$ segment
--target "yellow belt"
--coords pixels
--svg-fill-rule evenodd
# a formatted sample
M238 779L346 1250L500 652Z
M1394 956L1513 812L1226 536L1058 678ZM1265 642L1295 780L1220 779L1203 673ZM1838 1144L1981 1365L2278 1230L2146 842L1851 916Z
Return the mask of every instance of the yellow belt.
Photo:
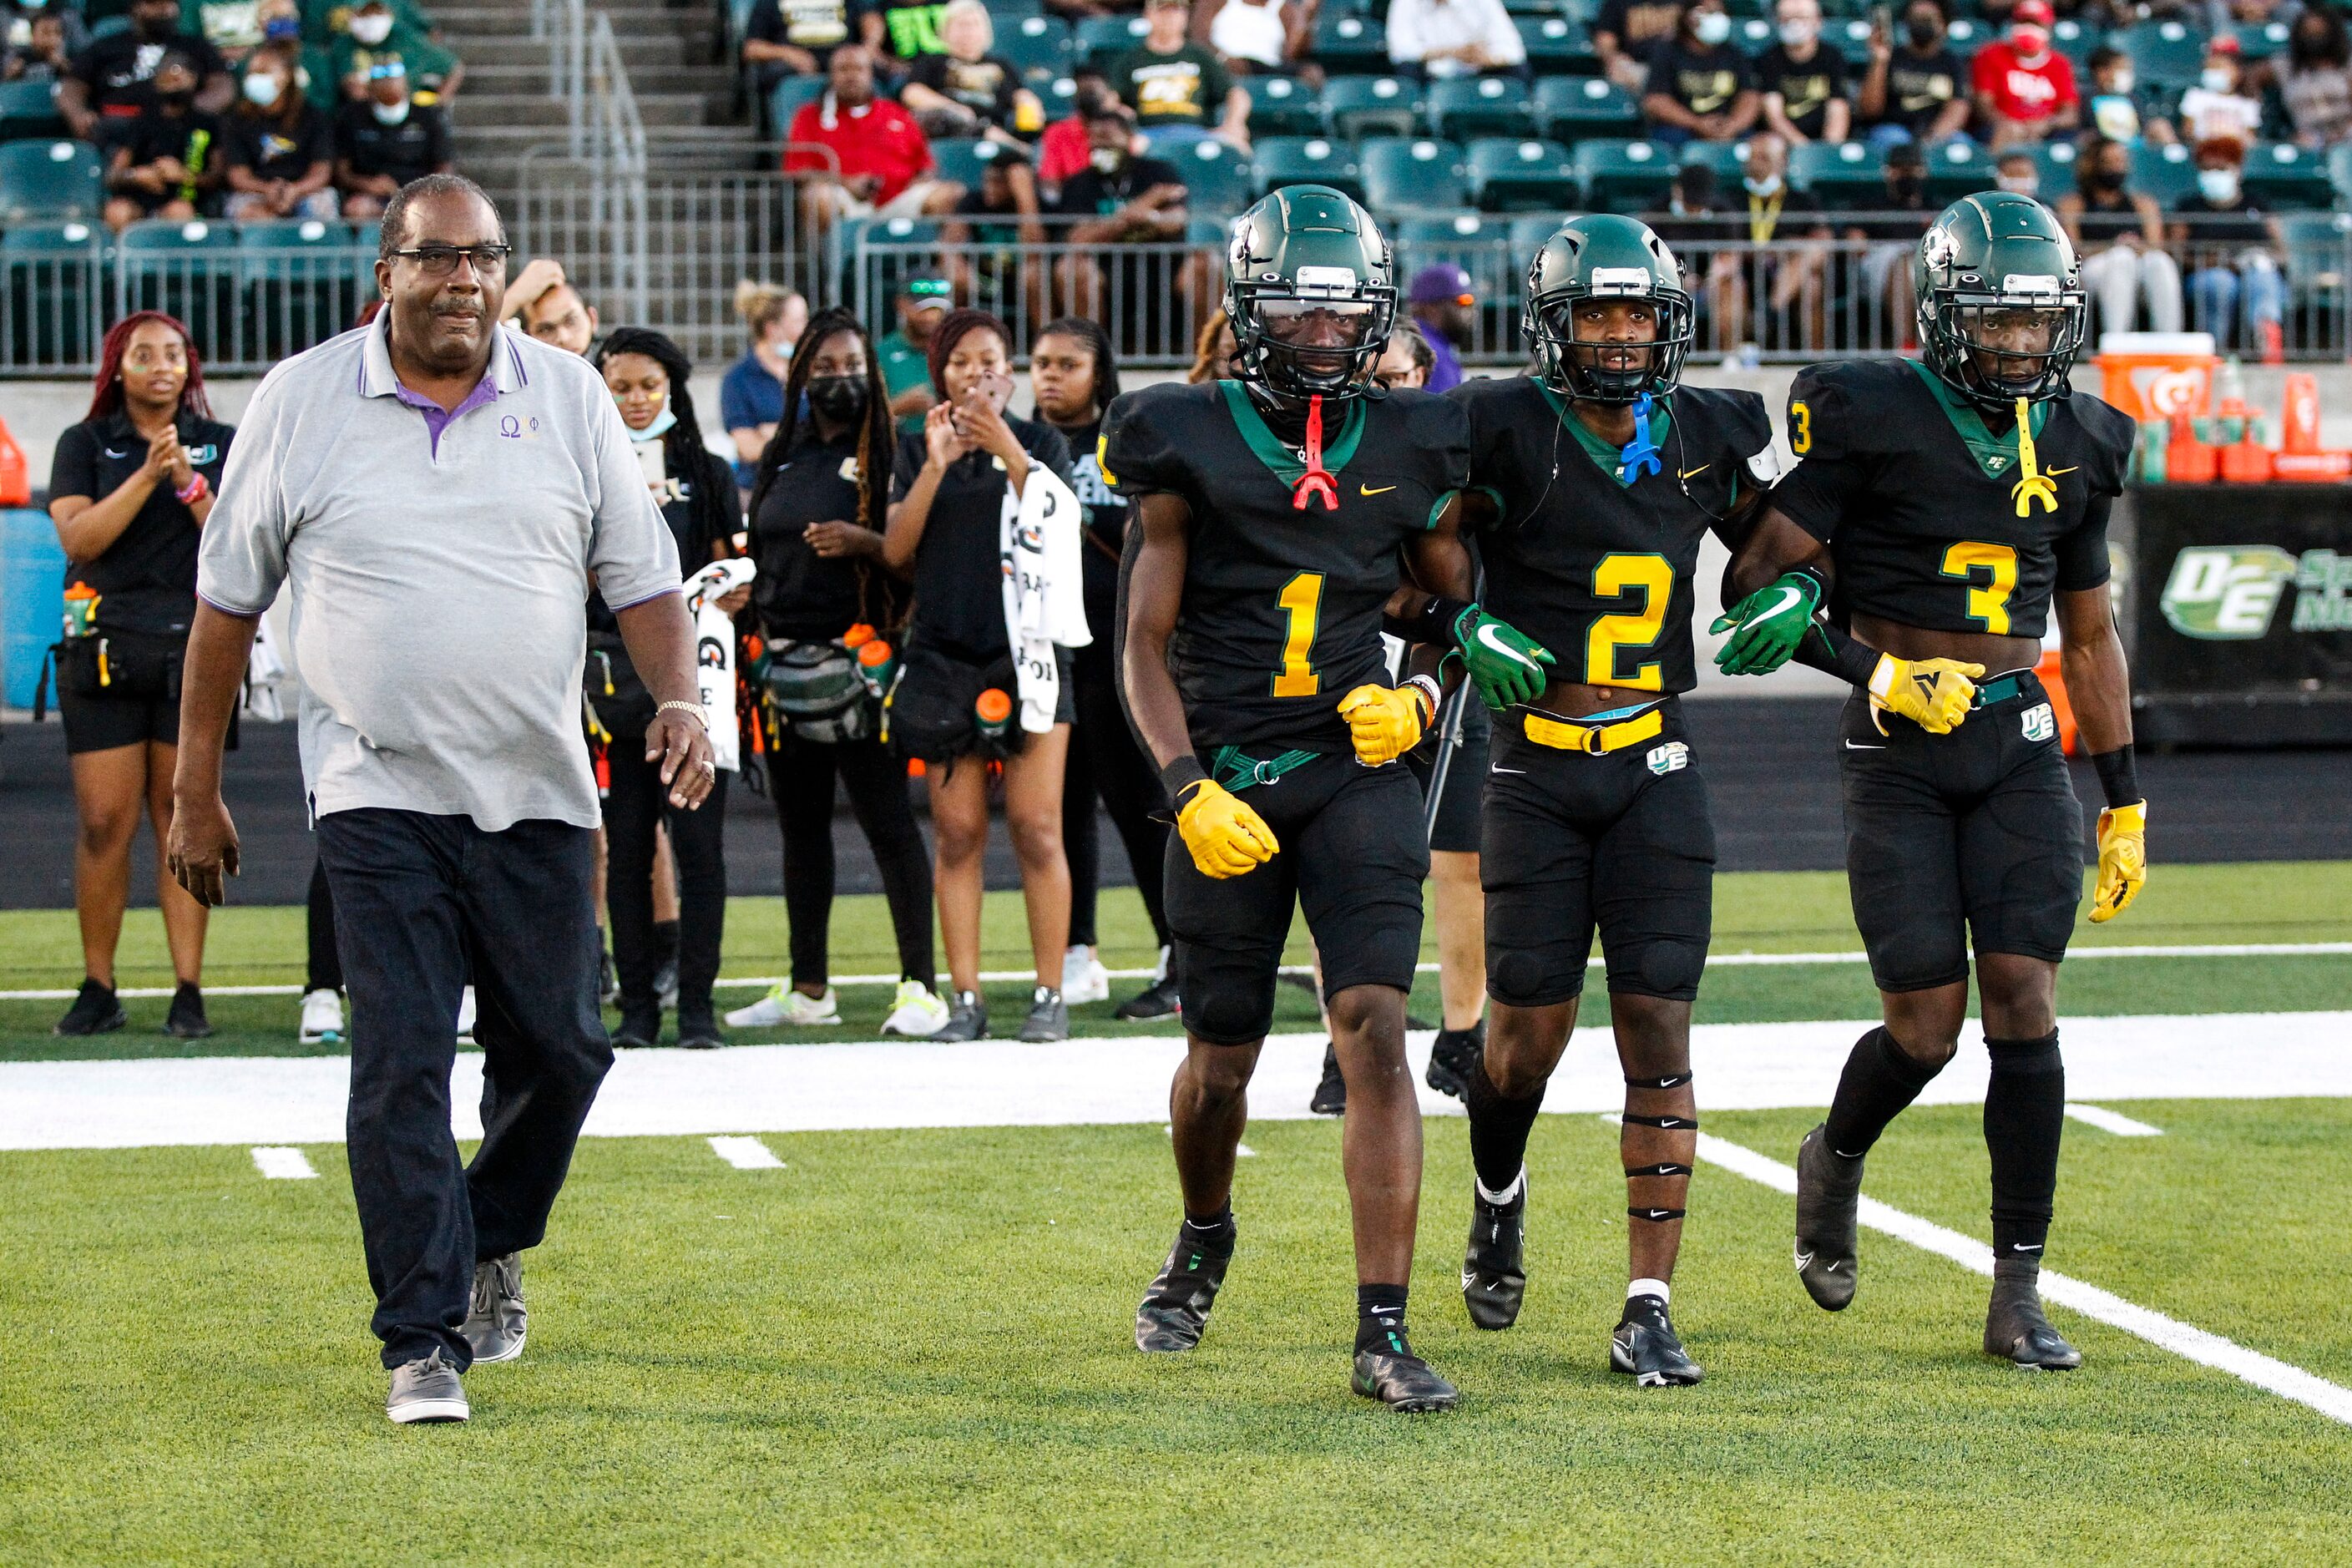
M1654 708L1638 717L1612 724L1593 726L1556 720L1531 712L1523 716L1523 732L1528 741L1555 749L1601 756L1656 737L1663 731L1663 710Z

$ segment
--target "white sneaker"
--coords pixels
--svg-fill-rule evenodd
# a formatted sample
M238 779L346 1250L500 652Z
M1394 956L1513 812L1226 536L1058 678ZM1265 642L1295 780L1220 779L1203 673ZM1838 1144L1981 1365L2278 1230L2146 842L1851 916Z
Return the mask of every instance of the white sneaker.
M894 997L893 1010L881 1026L882 1034L922 1037L933 1036L948 1023L950 1014L947 1004L919 981L902 980Z
M477 1016L476 987L467 984L463 990L457 1025L457 1036L460 1042L472 1044Z
M1062 1000L1066 1005L1075 1006L1108 1000L1109 994L1109 975L1093 950L1083 946L1073 946L1066 951L1060 988Z
M306 993L301 1001L299 1037L301 1044L340 1043L343 1039L344 1023L341 995L332 988L320 988Z
M810 997L785 984L777 985L756 1003L726 1014L727 1025L737 1027L765 1028L787 1026L836 1026L840 1024L835 989L828 986L820 997Z

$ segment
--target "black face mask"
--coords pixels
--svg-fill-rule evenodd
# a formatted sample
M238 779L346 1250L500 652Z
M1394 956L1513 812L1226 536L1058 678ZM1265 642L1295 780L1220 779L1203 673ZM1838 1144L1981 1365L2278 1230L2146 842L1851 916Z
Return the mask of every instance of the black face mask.
M1917 202L1924 190L1924 177L1917 175L1898 175L1889 182L1891 194L1898 200L1906 203Z
M854 423L866 414L868 401L868 384L866 377L858 375L812 376L806 384L806 390L813 408L830 421L844 424Z
M1940 37L1940 26L1932 19L1912 18L1906 23L1907 35L1913 48L1924 51L1932 48L1938 43Z
M2082 176L2083 183L2094 189L2110 192L2121 189L2126 178L2123 173L2095 167L2084 170Z

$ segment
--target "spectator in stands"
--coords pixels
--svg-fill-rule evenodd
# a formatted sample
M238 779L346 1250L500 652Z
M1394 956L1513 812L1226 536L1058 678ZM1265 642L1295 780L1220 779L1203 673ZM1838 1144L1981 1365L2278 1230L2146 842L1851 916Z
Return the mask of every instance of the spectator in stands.
M898 98L930 137L985 137L1017 145L1038 135L1045 126L1043 103L1023 82L1018 67L993 52L993 25L983 0L950 0L941 17L942 53L923 56L912 64Z
M1067 1037L1069 1018L1059 988L1069 925L1069 879L1062 844L1061 801L1073 700L1069 654L1056 648L1060 682L1053 725L1042 733L1024 730L1019 713L978 704L990 690L1021 700L1002 588L1001 518L1006 499L1022 495L1039 467L1066 477L1070 450L1057 431L1004 413L1013 386L1009 328L982 311L959 310L940 323L928 359L938 397L920 433L903 437L894 461L883 562L914 584L913 619L891 711L893 735L902 751L925 762L936 840L935 880L942 935L955 994L950 1020L935 1037L959 1041L986 1037L988 1017L978 990L983 858L989 833L988 772L981 758L1002 756L1005 818L1019 868L1037 980L1021 1038L1037 1043Z
M2259 99L2242 90L2242 62L2239 40L2226 33L2210 39L2199 83L2184 91L2179 105L2179 134L2193 145L2223 139L2252 142L2258 139L2263 113Z
M213 44L232 67L239 65L265 40L259 8L255 0L195 0L194 5L183 5L183 24L193 23L195 33Z
M934 333L951 304L953 293L951 281L944 277L916 277L905 281L895 303L898 326L874 345L889 401L888 406L901 436L919 434L924 417L934 403L929 365L929 348Z
M1190 0L1146 0L1144 14L1150 29L1136 47L1112 60L1106 72L1107 84L1134 113L1138 128L1159 138L1216 135L1245 152L1249 146L1247 121L1251 100L1213 53L1189 38Z
M1911 266L1921 238L1938 209L1927 203L1926 159L1920 142L1907 139L1886 146L1882 163L1883 193L1869 202L1870 216L1844 228L1847 238L1868 242L1861 261L1863 291L1869 307L1885 311L1878 323L1864 334L1865 342L1888 350L1904 345L1912 329L1915 304L1911 288Z
M1874 19L1869 46L1870 61L1858 94L1857 106L1871 144L1882 151L1900 142L1938 142L1965 132L1971 111L1967 67L1948 46L1946 17L1937 0L1911 0L1904 13L1904 38L1898 49L1881 21Z
M1049 202L1058 192L1060 184L1087 165L1092 151L1086 126L1094 103L1111 93L1099 68L1082 68L1075 74L1072 114L1047 126L1039 142L1036 173L1042 194Z
M878 44L895 75L921 56L944 52L945 45L940 27L947 0L874 0L877 15L882 25L882 35Z
M2017 0L2006 36L1987 43L1977 54L1971 67L1972 91L1982 134L1994 153L2013 145L2041 142L2080 123L2081 104L2071 62L2051 47L2051 27L2055 18L2046 0Z
M331 66L344 97L363 100L369 94L376 68L387 64L401 65L420 103L433 106L457 91L464 75L462 63L414 24L396 16L387 0L363 0L351 13L344 31L334 38L331 52Z
M60 84L68 79L73 67L69 23L79 24L78 15L70 10L44 10L31 16L23 44L12 43L0 65L0 80L38 80Z
M1401 322L1391 335L1387 349L1374 368L1374 380L1385 390L1399 388L1425 389L1435 362L1432 344L1417 324L1409 321Z
M2272 67L2295 141L2315 150L2332 145L2352 136L2352 41L2342 15L2331 6L2307 6L2293 22L2284 56L2273 58Z
M131 29L95 39L74 59L70 76L59 84L58 105L77 139L101 141L101 121L114 131L128 131L129 122L152 104L152 79L164 58L174 56L191 64L198 79L194 106L207 114L218 114L229 107L236 90L218 51L204 38L181 32L179 0L133 0Z
M2166 251L2162 212L2153 196L2129 189L2130 149L2121 142L2096 136L2086 140L2076 162L2076 192L2060 197L2053 205L2077 249L2084 286L2097 304L2103 331L2128 331L2134 328L2140 299L2146 299L2152 331L2169 332L2181 331L2183 304L2181 275L2175 258Z
M1076 220L1063 234L1067 248L1055 262L1055 275L1067 313L1098 319L1102 312L1105 269L1139 259L1094 252L1123 245L1167 243L1181 239L1186 230L1188 192L1179 167L1163 159L1130 153L1136 124L1124 104L1108 98L1097 103L1088 123L1091 149L1088 167L1064 182L1055 210ZM1197 314L1208 290L1207 268L1197 254L1172 264L1163 252L1128 292L1139 300L1168 289L1171 282Z
M2250 343L2267 363L2283 363L2283 322L2286 301L2284 237L2274 221L2249 202L2242 189L2243 142L2225 139L2200 143L2196 150L2198 189L2176 201L2170 239L2189 272L2189 289L2194 307L2194 329L2210 331L2225 350L2234 342L2238 308L2242 302Z
M340 214L340 201L332 186L334 132L326 116L309 102L297 83L298 54L282 45L266 44L254 52L241 80L241 100L224 127L228 184L226 216L237 222L297 217L332 219Z
M1464 380L1458 351L1471 346L1475 336L1476 300L1472 279L1459 265L1441 262L1421 268L1411 279L1406 299L1408 318L1421 329L1434 362L1425 387L1433 393L1445 393Z
M214 212L226 175L220 120L194 108L196 72L193 60L167 53L152 78L152 100L113 144L107 177L106 222L118 231L142 218L190 219Z
M1185 377L1188 385L1230 378L1233 359L1238 351L1237 342L1224 310L1221 307L1213 312L1203 325L1197 338L1195 358Z
M1717 308L1721 347L1727 353L1754 339L1763 347L1815 352L1827 348L1825 288L1832 232L1822 202L1809 191L1795 189L1787 181L1788 145L1777 133L1764 130L1749 136L1743 165L1744 227L1735 227L1731 236L1754 247L1775 246L1774 250L1745 250L1723 274L1723 296ZM1727 251L1715 258L1717 266L1736 258ZM1761 301L1762 310L1751 318L1750 300ZM1795 239L1818 243L1790 247Z
M2021 150L2012 150L2000 155L1995 162L1995 187L2003 192L2038 197L2040 194L2040 166L2032 153Z
M587 356L598 332L598 313L572 284L560 262L551 258L538 258L522 268L504 293L500 319L513 321L531 336L573 355Z
M2103 46L2090 53L2086 64L2092 88L2086 100L2087 124L2092 132L2109 140L2130 144L2144 139L2156 143L2169 143L2179 139L2166 110L2166 96L2160 88L2139 82L2129 55L2111 46Z
M881 47L886 34L881 16L869 0L791 0L789 17L781 0L756 0L747 19L740 52L742 63L751 73L755 89L762 101L780 81L790 76L825 75L833 50L854 39L871 48Z
M337 188L342 193L344 216L356 219L380 216L393 195L417 178L452 171L451 136L445 112L437 107L414 101L403 63L383 60L371 68L368 99L342 103L336 119Z
M1777 41L1757 62L1764 125L1790 143L1846 141L1852 126L1844 57L1820 42L1821 9L1819 0L1780 0L1775 8Z
M1118 1008L1119 1019L1162 1017L1177 1009L1177 991L1170 972L1171 941L1162 896L1168 826L1154 816L1168 809L1156 767L1144 753L1125 719L1113 655L1118 580L1128 522L1128 501L1104 482L1097 457L1102 416L1121 390L1113 346L1100 324L1091 320L1069 316L1045 325L1034 342L1030 361L1035 418L1060 433L1073 455L1069 479L1086 521L1080 549L1087 619L1097 637L1073 657L1074 719L1062 803L1064 847L1071 881L1070 930L1061 984L1065 1003L1074 1005L1108 999L1108 977L1099 958L1097 914L1099 856L1097 799L1118 832L1160 952L1153 984Z
M810 232L822 236L840 217L914 217L949 211L962 194L960 184L938 178L928 139L912 115L904 107L877 96L872 58L863 47L846 44L835 50L828 64L828 89L817 100L800 107L792 121L783 163L785 173L803 176L799 199Z
M746 353L727 371L720 384L721 419L736 452L734 470L737 485L748 492L756 479L756 464L781 424L785 405L785 388L793 354L809 320L808 303L797 291L746 279L737 282L733 308L751 337Z
M1685 0L1603 0L1592 27L1591 37L1606 79L1636 96L1646 90L1649 58L1658 47L1671 38L1681 26Z
M1389 58L1401 75L1434 79L1481 74L1507 73L1524 77L1528 71L1525 45L1501 0L1391 0L1384 26Z
M1297 72L1319 81L1321 68L1305 61L1322 0L1209 0L1192 15L1192 32L1196 40L1203 43L1234 72L1244 75L1258 71Z
M1731 23L1721 0L1690 0L1676 33L1655 47L1650 60L1643 108L1649 137L1675 147L1690 141L1732 142L1746 134L1761 111L1754 62L1730 40Z
M48 509L67 558L67 637L56 651L58 689L79 819L74 882L87 977L54 1034L79 1037L120 1028L127 1020L115 992L115 956L130 887L131 842L143 816L152 823L158 852L157 892L177 984L165 1028L177 1038L210 1035L199 986L209 911L177 885L163 863L173 817L172 789L179 739L179 672L194 609L198 547L235 430L213 419L194 346L182 323L157 311L127 315L106 334L89 415L59 436L50 479Z
M1049 316L1049 272L1040 251L1020 252L1014 247L1041 247L1046 243L1036 182L1024 150L1015 142L995 145L993 157L983 163L980 184L966 192L951 216L940 226L940 241L956 297L1002 303L1016 300L1026 324L1034 329Z
M854 312L834 308L813 318L790 366L775 438L759 457L749 513L755 616L771 659L835 659L851 627L863 625L900 644L905 595L880 561L896 445L877 358ZM936 978L930 859L909 803L905 765L881 741L879 714L866 701L832 715L787 715L772 701L762 702L771 738L767 776L782 837L782 876L791 960L790 979L726 1020L738 1027L837 1024L837 998L829 982L829 922L836 888L833 826L837 779L873 854L891 917L902 978L884 1033L926 1037L948 1022L948 1009L932 990Z

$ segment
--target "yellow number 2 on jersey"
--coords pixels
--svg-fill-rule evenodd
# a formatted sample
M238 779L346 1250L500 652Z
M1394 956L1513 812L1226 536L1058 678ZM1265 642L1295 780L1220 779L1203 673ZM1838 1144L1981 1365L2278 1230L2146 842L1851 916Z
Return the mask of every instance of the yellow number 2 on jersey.
M1792 402L1790 405L1790 437L1791 452L1801 458L1809 453L1812 441L1811 428L1811 412L1808 405L1801 400Z
M1319 620L1319 604L1324 577L1318 573L1300 573L1287 583L1276 600L1286 616L1287 626L1280 671L1272 679L1272 696L1278 698L1314 697L1319 692L1319 678L1311 666L1310 657Z
M1946 552L1939 569L1944 576L1969 580L1966 616L1981 622L1986 631L1993 635L2010 635L2011 623L2006 604L2016 584L2018 570L2015 549L2003 544L1965 541L1952 544ZM1987 578L1979 584L1977 573L1985 572Z
M1593 621L1588 635L1586 684L1646 690L1662 690L1662 663L1643 662L1629 678L1616 673L1619 647L1646 648L1657 642L1673 591L1673 566L1664 556L1654 554L1611 554L1599 561L1593 574L1593 594L1600 598L1618 598L1638 590L1644 599L1637 613L1603 615Z

